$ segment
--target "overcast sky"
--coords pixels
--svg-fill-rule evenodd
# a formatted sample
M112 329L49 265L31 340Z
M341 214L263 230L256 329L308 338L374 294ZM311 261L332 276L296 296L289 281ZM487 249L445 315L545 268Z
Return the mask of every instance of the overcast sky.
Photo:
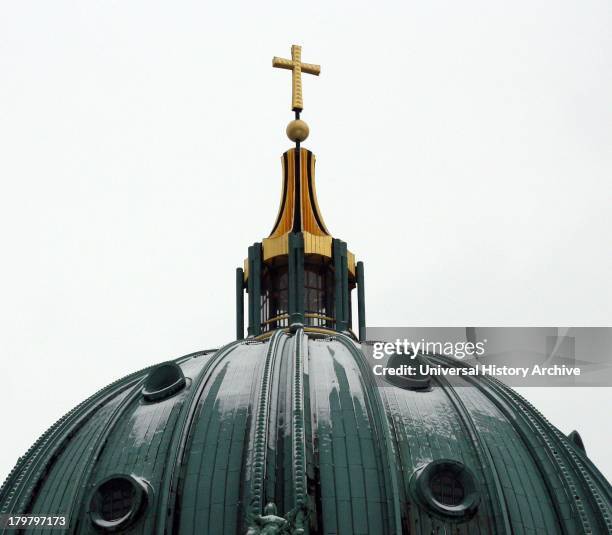
M5 438L0 445L0 481L34 440L63 413L112 380L147 365L230 341L234 335L234 270L247 255L247 246L270 233L280 194L280 154L290 146L284 132L290 113L290 73L271 68L272 55L289 56L291 43L303 44L303 61L322 64L321 77L304 76L305 118L312 132L305 145L316 153L319 203L329 229L365 262L369 325L603 326L612 324L612 255L610 251L612 182L612 10L609 0L350 2L246 2L56 1L7 1L0 3L0 265L0 418ZM593 459L612 478L611 432L601 419L612 411L610 389L522 390L565 433L578 428Z

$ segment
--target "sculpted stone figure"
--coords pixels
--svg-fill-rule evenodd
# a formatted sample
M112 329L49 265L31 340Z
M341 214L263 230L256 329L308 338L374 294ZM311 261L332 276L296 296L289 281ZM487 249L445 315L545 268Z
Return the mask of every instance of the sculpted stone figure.
M287 519L278 515L277 506L271 502L265 506L263 515L258 515L254 520L254 524L248 530L246 535L278 535L282 534L291 535L302 535L305 531L301 528L294 528L293 521L296 516L296 512L292 511L286 515Z

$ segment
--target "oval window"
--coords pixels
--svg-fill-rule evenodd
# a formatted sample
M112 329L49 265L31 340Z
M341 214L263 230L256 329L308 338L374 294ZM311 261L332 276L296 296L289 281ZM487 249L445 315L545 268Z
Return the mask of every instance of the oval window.
M480 501L480 495L479 486L471 470L462 463L458 461L447 459L439 459L421 467L415 471L411 479L411 488L415 497L420 504L439 516L456 521L467 520L473 516L477 509Z
M97 485L93 492L90 502L90 516L93 524L97 527L109 532L113 532L124 529L135 521L143 510L148 500L148 487L144 481L132 475L114 475L105 479Z
M393 353L388 359L386 364L387 372L384 377L386 381L394 386L405 389L414 390L429 390L430 386L431 378L428 374L421 373L421 365L423 361L420 356L414 358L410 355ZM394 373L389 373L390 368L394 370Z
M174 362L166 362L155 367L149 374L144 384L143 393L144 398L148 401L159 401L170 397L180 391L186 384L186 380L180 367Z

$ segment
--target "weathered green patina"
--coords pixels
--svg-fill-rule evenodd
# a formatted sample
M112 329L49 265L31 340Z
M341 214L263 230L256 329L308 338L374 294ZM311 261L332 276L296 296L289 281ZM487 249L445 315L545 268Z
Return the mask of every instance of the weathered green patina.
M142 370L103 389L62 418L22 457L0 491L2 513L70 514L70 533L92 533L110 531L93 523L97 506L93 498L101 483L123 475L144 482L144 498L128 523L116 529L122 533L240 534L245 533L335 533L344 534L417 533L590 533L610 533L610 486L579 447L553 427L534 407L505 385L489 378L433 378L430 390L377 387L359 343L346 334L322 335L298 329L293 332L278 330L268 341L245 340L234 342L219 350L198 352L175 360L187 380L182 389L161 399L147 400L142 391L154 368ZM418 472L438 460L453 461L468 471L478 492L476 509L453 516L428 501ZM424 359L446 366L462 366L457 360L431 356ZM125 497L125 511L129 511L131 496ZM26 533L43 533L31 527Z

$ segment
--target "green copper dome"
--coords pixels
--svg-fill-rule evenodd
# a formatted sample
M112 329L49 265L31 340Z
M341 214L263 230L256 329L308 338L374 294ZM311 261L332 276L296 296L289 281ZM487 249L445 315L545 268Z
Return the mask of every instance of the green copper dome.
M136 373L114 383L89 398L53 425L19 461L0 491L1 513L69 514L71 533L221 534L266 533L354 534L407 533L611 533L610 487L579 446L559 432L534 407L502 383L486 378L431 378L430 388L377 387L361 347L352 337L340 333L327 336L298 329L294 332L277 330L267 341L238 340L219 350L198 352ZM428 361L447 366L463 365L454 360L431 356Z
M481 376L424 376L378 384L366 357L364 267L342 241L332 236L323 222L314 187L314 154L299 145L304 136L295 134L296 146L283 154L282 199L271 235L250 246L244 267L236 270L236 340L218 350L202 351L134 373L102 389L56 422L19 460L0 490L0 514L67 515L70 534L105 533L176 535L268 535L284 533L313 535L448 534L612 534L611 487L586 456L579 434L563 435L523 398L497 380ZM318 65L301 63L301 48L293 46L291 60L275 58L275 66L293 70L293 107L297 121L303 107L300 72L319 73ZM457 360L433 355L420 355L430 365L454 367L466 365ZM353 289L357 289L357 335L353 332ZM22 532L37 533L44 531L31 525Z

